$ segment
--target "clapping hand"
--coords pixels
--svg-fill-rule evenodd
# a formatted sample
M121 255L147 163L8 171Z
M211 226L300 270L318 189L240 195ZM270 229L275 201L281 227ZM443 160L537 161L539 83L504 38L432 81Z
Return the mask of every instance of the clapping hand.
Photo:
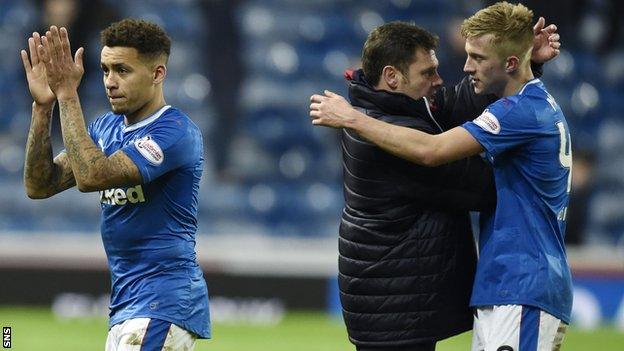
M65 28L58 29L56 26L51 26L49 31L47 31L45 36L41 38L41 45L37 46L38 55L40 60L45 64L46 75L50 88L59 100L76 93L82 77L84 73L83 60L84 49L82 47L77 50L72 60L71 49L67 31Z
M46 75L46 69L45 65L40 59L38 54L37 47L41 45L41 37L36 31L28 40L28 54L25 49L20 52L27 79L29 90L35 103L42 106L48 106L54 103L56 97L52 90L50 89Z

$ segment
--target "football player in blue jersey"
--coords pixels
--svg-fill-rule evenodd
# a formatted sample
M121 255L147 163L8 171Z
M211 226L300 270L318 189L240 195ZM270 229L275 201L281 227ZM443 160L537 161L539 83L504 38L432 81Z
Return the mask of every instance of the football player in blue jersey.
M475 93L494 94L500 98L474 120L440 134L434 135L382 122L353 109L344 98L331 92L311 97L310 114L313 124L352 129L389 152L420 164L434 166L482 153L493 166L497 195L496 210L481 215L480 254L471 302L475 309L473 350L511 351L559 350L570 317L572 301L571 276L564 245L565 220L569 197L572 159L570 136L565 118L559 106L539 79L535 79L530 68L530 57L534 39L532 31L532 12L524 6L501 2L480 11L462 23L462 34L466 39L467 58L464 69L471 76ZM559 53L559 43L543 46L553 58ZM534 40L550 40L543 35Z
M192 350L197 338L210 338L210 328L207 287L196 258L195 243L199 183L203 165L203 145L200 129L182 112L166 104L163 94L163 84L167 71L166 65L170 51L170 40L165 32L155 24L140 20L126 19L112 24L102 32L101 64L103 80L112 111L100 116L86 128L77 90L83 74L83 48L79 48L72 59L67 29L53 26L42 36L36 33L28 40L29 52L22 50L21 54L33 102L31 125L27 142L24 177L27 194L32 198L46 198L76 185L81 192L99 191L102 211L101 234L111 273L110 327L105 350ZM62 133L65 149L53 159L50 141L50 122L54 105L58 100Z

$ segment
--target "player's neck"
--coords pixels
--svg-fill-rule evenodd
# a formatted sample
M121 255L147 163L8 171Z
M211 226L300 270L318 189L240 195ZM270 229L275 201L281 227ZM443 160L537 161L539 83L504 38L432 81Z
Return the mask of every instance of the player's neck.
M514 95L518 93L526 83L534 79L534 76L529 66L528 68L524 68L520 70L513 75L510 75L510 78L506 85L504 90L502 96L503 97Z
M161 93L156 98L151 100L132 114L126 114L125 119L126 125L131 125L139 122L151 116L161 108L166 105L163 94Z

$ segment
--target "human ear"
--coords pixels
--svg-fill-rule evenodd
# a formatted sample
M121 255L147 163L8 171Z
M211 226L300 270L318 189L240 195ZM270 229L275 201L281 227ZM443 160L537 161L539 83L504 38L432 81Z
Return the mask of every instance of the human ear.
M162 82L165 78L166 76L167 70L165 65L159 64L154 68L153 73L153 82L154 84L158 84Z
M397 69L393 66L388 65L384 67L382 71L382 75L381 79L383 79L386 84L392 89L397 89L399 84L399 80L401 79L400 74Z
M514 56L509 56L511 57L507 57L505 64L505 69L507 73L512 73L516 71L518 69L519 65L519 61L518 57Z

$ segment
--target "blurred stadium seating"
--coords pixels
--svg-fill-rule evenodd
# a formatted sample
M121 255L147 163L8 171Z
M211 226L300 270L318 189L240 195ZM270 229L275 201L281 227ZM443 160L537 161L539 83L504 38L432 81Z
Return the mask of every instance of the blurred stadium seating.
M217 177L211 163L215 153L227 151L207 149L205 174L202 187L200 234L205 235L247 233L263 233L276 236L334 236L342 204L340 159L337 134L331 130L311 127L306 114L309 94L327 89L346 93L342 73L345 68L358 66L361 47L367 33L380 23L392 20L411 20L441 35L441 42L445 42L446 25L452 17L463 16L474 2L445 0L441 1L404 0L378 1L316 0L303 2L291 0L240 1L236 20L242 36L242 57L246 72L239 99L242 115L238 117L229 158L232 171L230 180ZM565 111L572 129L574 144L595 153L595 191L591 193L586 242L613 244L624 238L624 204L621 200L624 192L624 154L620 151L624 145L624 120L621 115L624 108L624 47L620 44L605 55L577 49L583 46L573 38L562 38L565 48L558 59L546 66L544 80ZM5 0L0 3L0 48L5 54L0 66L0 187L3 195L0 231L29 231L96 232L98 220L97 196L83 196L72 190L46 202L26 199L21 182L23 152L29 121L30 103L18 54L30 32L37 28L40 9L37 1ZM142 17L162 24L173 38L174 45L166 85L167 102L187 112L205 132L205 139L219 132L210 92L220 88L212 85L205 71L206 22L197 0L150 1L106 1L123 16ZM107 109L99 73L96 69L86 73L81 92L86 119L91 121ZM461 67L449 67L452 53L442 44L438 53L444 78L459 76ZM96 62L100 53L96 30L86 53ZM57 127L54 133L55 152L62 148Z
M334 130L312 127L308 117L308 97L327 88L346 95L343 70L359 66L360 50L368 32L381 23L394 20L411 20L441 36L439 55L442 76L449 85L462 76L463 57L447 45L450 24L481 7L481 2L472 0L307 0L238 0L235 21L241 36L242 85L237 99L241 113L236 119L229 150L212 148L208 139L222 132L212 95L218 89L207 72L207 15L199 0L156 0L124 1L102 0L122 17L141 17L161 24L174 40L164 92L168 103L185 111L203 129L206 146L206 160L201 189L198 251L206 271L232 274L330 277L335 274L336 234L343 203L341 183L342 171L338 134ZM40 29L41 0L4 0L0 4L0 51L5 54L0 62L0 238L0 267L10 272L13 268L54 265L104 268L103 251L98 243L99 211L98 194L81 194L74 188L50 199L34 201L26 197L22 182L24 150L30 118L30 100L19 56L31 31ZM590 174L591 192L582 201L587 203L587 221L580 221L584 247L570 252L572 266L584 266L591 272L605 268L617 272L619 290L624 286L624 256L612 255L613 251L593 251L598 245L624 248L624 117L624 45L621 41L607 51L596 51L598 37L589 34L597 24L592 6L601 2L589 1L580 26L567 31L575 35L562 38L564 49L556 60L546 65L543 80L562 107L570 125L574 146L593 155L593 170ZM100 28L93 28L85 58L95 63L85 76L80 90L85 117L89 122L109 109L98 69ZM229 168L225 178L213 163L218 153L227 153ZM63 149L58 122L53 127L54 153ZM624 317L624 302L621 291L608 300L620 307ZM44 252L47 246L56 244L60 247Z

